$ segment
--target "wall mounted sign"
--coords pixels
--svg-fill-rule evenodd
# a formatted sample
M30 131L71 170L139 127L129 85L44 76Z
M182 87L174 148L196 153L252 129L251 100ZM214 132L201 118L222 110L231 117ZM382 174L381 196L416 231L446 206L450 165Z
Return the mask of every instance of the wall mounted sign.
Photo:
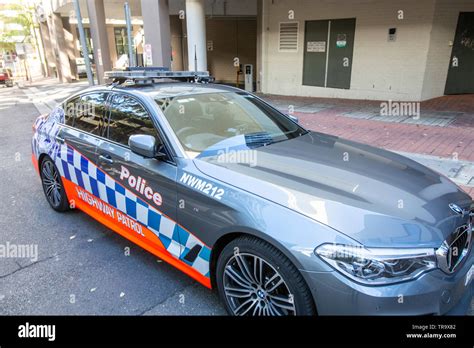
M207 51L213 51L213 40L208 40L207 43Z
M390 28L388 32L388 41L391 42L396 41L396 37L397 29L395 28Z
M98 63L101 66L103 66L103 62L102 57L101 49L97 49Z
M307 52L325 52L326 50L326 41L308 41L307 44Z
M145 65L147 66L151 66L153 65L152 52L152 48L151 44L145 44L144 47Z
M336 46L339 48L343 48L346 47L347 43L347 38L346 34L337 34Z

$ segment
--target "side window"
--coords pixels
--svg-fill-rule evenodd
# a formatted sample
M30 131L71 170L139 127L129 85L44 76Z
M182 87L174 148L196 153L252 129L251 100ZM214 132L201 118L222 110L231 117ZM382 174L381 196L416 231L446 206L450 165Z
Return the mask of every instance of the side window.
M145 134L157 137L157 133L155 129L152 121L149 115L142 105L134 98L130 96L122 94L117 94L113 96L110 108L108 134L108 138L113 141L128 146L128 139L131 135L138 134Z
M86 94L80 97L80 100L75 107L75 116L73 126L78 129L95 135L104 136L105 127L104 122L105 104L107 97L107 93L92 93L90 94Z
M75 116L76 112L76 107L80 102L80 97L76 97L67 101L63 104L63 108L65 116L65 124L69 126L73 126Z

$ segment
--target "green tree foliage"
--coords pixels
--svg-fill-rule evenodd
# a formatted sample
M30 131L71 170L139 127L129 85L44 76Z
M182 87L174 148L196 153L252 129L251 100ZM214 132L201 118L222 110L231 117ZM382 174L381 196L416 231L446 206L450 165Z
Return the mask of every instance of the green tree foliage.
M15 50L15 43L34 43L33 31L36 25L34 19L35 12L33 7L21 4L5 4L0 6L0 20L3 24L3 30L0 31L0 50L12 51ZM9 27L13 24L12 28Z

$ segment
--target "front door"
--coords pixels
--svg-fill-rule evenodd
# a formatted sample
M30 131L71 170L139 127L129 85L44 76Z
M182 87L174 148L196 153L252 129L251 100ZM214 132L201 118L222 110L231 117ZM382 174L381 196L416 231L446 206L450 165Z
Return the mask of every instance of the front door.
M116 221L125 231L127 237L150 251L167 252L179 259L181 250L176 222L176 175L177 171L176 166L172 163L152 158L146 158L131 151L128 145L129 136L136 134L147 134L159 139L158 133L148 111L138 99L129 94L114 92L109 100L108 126L105 136L108 140L104 140L99 143L97 149L98 160L97 164L102 173L98 181L105 180L107 188L106 194L110 204L118 211Z
M453 45L451 58L445 90L445 94L463 94L474 93L474 12L462 12L459 16L455 37Z

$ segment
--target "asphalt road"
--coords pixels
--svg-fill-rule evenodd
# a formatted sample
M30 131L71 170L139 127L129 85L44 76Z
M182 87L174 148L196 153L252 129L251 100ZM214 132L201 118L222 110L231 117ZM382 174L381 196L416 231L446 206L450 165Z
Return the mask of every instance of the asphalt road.
M0 257L0 315L53 315L92 314L115 315L219 315L225 312L215 293L203 287L189 277L100 224L80 211L58 213L52 210L45 200L39 179L31 163L31 145L32 125L39 112L19 87L9 88L0 88L0 219L0 244L37 245L38 259L7 257Z

